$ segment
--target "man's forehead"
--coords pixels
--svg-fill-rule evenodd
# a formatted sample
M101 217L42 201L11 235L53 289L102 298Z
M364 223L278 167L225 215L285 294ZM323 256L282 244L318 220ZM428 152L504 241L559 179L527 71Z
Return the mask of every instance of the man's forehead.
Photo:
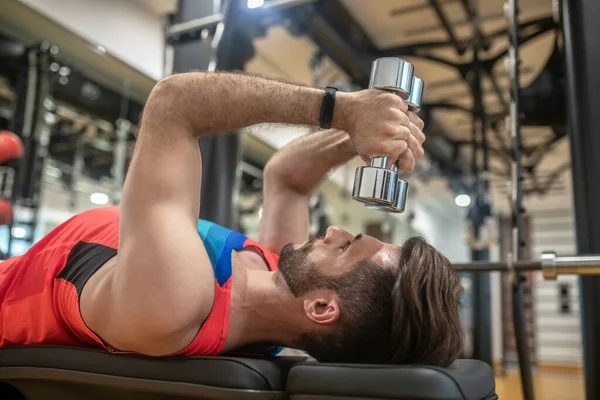
M374 259L379 265L384 266L394 266L399 264L400 260L400 247L386 243L379 252L375 253Z

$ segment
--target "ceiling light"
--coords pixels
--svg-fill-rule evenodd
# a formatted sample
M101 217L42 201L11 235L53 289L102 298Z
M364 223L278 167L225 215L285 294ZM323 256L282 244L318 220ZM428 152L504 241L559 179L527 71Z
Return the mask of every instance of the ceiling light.
M15 238L22 239L26 237L27 235L27 231L25 228L21 227L13 227L11 231L13 237Z
M109 196L104 193L94 193L90 195L90 200L93 204L100 205L104 205L108 204L109 200Z
M263 6L264 4L264 0L247 0L247 7L250 9L258 8Z
M460 207L467 207L470 205L471 201L471 199L469 195L465 194L460 194L456 196L455 200L455 204Z

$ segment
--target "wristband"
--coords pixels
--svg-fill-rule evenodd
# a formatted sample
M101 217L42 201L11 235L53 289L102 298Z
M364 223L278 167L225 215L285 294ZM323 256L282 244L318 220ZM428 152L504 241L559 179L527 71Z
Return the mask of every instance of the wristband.
M324 93L321 106L320 115L320 127L323 129L330 129L333 120L335 104L336 93L338 89L334 87L326 87Z

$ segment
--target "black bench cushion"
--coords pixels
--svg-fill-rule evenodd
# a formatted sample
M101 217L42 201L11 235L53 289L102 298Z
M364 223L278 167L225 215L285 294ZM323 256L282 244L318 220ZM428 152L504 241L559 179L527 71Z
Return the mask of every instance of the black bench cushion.
M442 368L420 365L416 366L408 365L397 366L387 365L318 364L302 363L292 367L288 376L287 391L291 399L310 398L328 399L352 397L353 398L431 400L497 400L493 371L487 364L476 360L458 360L449 368Z
M115 355L102 350L47 346L0 348L0 369L8 367L26 367L58 369L135 378L190 383L235 389L284 391L288 370L298 359L278 357L260 358L210 357L169 357L161 358L132 355Z
M85 398L92 399L130 400L134 399L155 400L193 398L246 399L281 399L285 397L284 390L288 371L293 364L305 359L276 357L261 358L213 357L166 357L162 358L131 355L117 355L95 349L42 346L0 348L0 398L7 400L20 397L5 397L6 392L18 391L28 400L42 400L56 399L65 400Z

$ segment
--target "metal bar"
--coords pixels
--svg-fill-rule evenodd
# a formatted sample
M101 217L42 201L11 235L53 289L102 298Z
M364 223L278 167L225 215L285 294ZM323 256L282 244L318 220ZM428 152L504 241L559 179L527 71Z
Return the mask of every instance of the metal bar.
M426 55L420 55L419 57L432 61L440 63L454 68L459 69L464 66L462 64L458 64L450 60L440 57L428 54Z
M442 102L431 103L427 103L427 107L430 109L449 109L454 110L461 111L470 115L472 114L473 110L467 107L461 105L440 101Z
M582 253L600 253L600 191L598 186L593 183L600 174L600 163L598 163L598 153L600 149L600 139L594 130L600 124L600 115L597 110L600 106L600 77L597 72L597 63L600 46L597 17L600 12L600 1L570 0L562 2L562 24L566 79L565 83L566 95L565 103L567 108L572 167L573 195L576 226L577 250ZM592 277L581 277L579 282L582 329L585 399L590 400L600 399L600 330L600 317L598 313L600 306L600 278Z
M377 57L400 55L417 55L421 49L422 50L449 47L455 44L451 41L427 41L429 42L424 42L382 49L377 53ZM556 25L552 17L544 17L520 23L520 28L522 29L534 26L539 25L538 30L542 33L554 29ZM487 37L490 39L505 38L508 34L508 29L502 28L488 34ZM459 45L464 47L468 46L470 39L457 41Z
M495 272L512 272L543 271L544 279L554 279L559 275L600 275L600 255L594 255L568 256L557 257L552 253L546 253L541 256L541 260L518 261L514 263L481 261L466 263L457 263L453 264L453 268L458 272L478 273Z
M254 178L261 179L263 178L263 171L260 169L240 159L239 164L239 168L241 168L242 172L246 173L254 177Z
M505 98L498 82L495 77L492 73L491 70L484 69L489 79L492 84L493 89L497 96L497 97L506 113L507 109L508 111L508 104Z
M185 35L190 34L203 29L215 27L219 23L223 21L224 17L222 13L216 13L216 14L191 20L184 22L172 25L166 29L166 33L167 39L179 35Z
M543 143L535 146L533 154L531 156L530 163L533 165L537 165L559 141L566 137L566 132L560 132L555 134L549 139Z
M552 28L538 30L528 35L524 35L519 37L518 44L524 44L533 39L544 34L548 31L555 28L551 27ZM509 53L510 46L504 50L487 59L486 62L491 64L492 66L499 60L504 57ZM521 73L525 72L525 70L522 70Z
M545 32L555 28L556 24L552 16L535 19L523 22L524 23L519 24L519 29L522 30L536 25L540 25L539 30ZM487 38L501 38L505 37L510 34L510 27L508 28L501 28L489 33Z
M481 78L481 67L479 57L479 45L474 42L472 67L465 77L470 87L473 99L473 108L471 129L472 133L471 141L472 149L472 174L474 178L475 205L476 213L470 213L471 230L475 240L480 240L480 234L484 224L486 213L486 200L487 195L485 183L488 180L482 180L479 152L480 147L484 158L489 157L487 142L481 137L481 147L478 142L484 130L484 113L482 101ZM492 339L490 313L491 308L490 299L490 274L477 274L472 276L472 296L473 300L472 325L472 339L473 357L492 366L493 362L491 343ZM472 260L489 260L489 246L484 249L471 249ZM484 171L490 168L484 160Z
M408 13L411 13L425 9L429 7L427 4L420 4L418 5L413 5L395 9L390 12L390 16L404 15ZM443 4L448 4L456 2L458 0L441 0L439 4L445 5Z
M600 257L593 255L558 257L551 253L542 255L542 260L543 274L545 279L555 279L557 275L566 274L589 275L600 275Z
M547 177L545 181L542 189L544 193L545 193L551 189L553 185L561 175L571 169L571 162L568 161L560 165Z
M483 262L457 263L453 264L453 268L458 272L480 273L481 272L513 272L511 271L519 272L541 270L543 264L539 261L521 261L513 264L512 266L504 262Z
M407 36L412 36L420 34L428 33L432 31L438 30L440 28L438 24L434 25L430 25L413 29L405 30L404 33ZM504 13L491 13L480 16L480 20L483 21L504 18ZM470 18L467 18L455 21L451 21L454 28L465 26L471 23Z
M468 21L473 25L473 36L477 41L477 45L482 47L484 50L488 50L490 46L490 41L482 34L480 26L480 22L481 16L473 10L471 4L469 4L469 0L460 0L461 3L468 17ZM498 14L494 14L493 13L494 17L498 17Z
M518 0L508 0L505 8L509 22L510 41L508 67L509 65L511 81L510 125L514 156L512 167L512 186L513 260L517 261L524 258L525 243L523 234L524 222L521 152L522 145L519 100L520 96L519 47L520 42L518 16ZM534 400L531 359L530 358L524 300L527 277L521 273L516 273L513 278L512 287L512 297L513 319L523 395L525 400Z
M457 38L454 33L453 29L445 14L439 1L437 0L429 0L429 3L434 10L450 39L450 40L458 54L461 55L463 54L465 50L463 45L460 44Z
M372 58L366 56L360 53L344 38L339 35L336 31L325 19L322 15L314 12L307 20L307 32L309 37L322 49L323 53L329 57L348 74L352 80L362 86L366 87L368 83Z

